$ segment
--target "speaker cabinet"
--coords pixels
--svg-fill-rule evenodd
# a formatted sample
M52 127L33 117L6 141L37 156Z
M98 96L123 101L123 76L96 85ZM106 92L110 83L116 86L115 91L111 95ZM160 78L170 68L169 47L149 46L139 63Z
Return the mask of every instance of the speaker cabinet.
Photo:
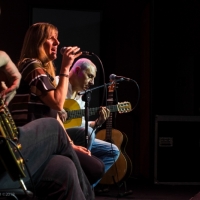
M169 116L157 115L155 118L155 133L154 166L154 184L186 184L191 185L196 184L200 185L200 116Z

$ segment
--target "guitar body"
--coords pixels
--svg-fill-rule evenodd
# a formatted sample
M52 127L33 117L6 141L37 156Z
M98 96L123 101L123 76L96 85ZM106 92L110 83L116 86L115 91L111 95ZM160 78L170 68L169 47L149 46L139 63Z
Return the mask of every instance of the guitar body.
M120 132L119 130L115 129L112 128L112 113L110 113L110 115L106 122L106 129L101 130L96 134L96 138L115 144L119 149L120 153L119 157L113 165L104 175L100 182L100 184L104 184L108 185L123 182L131 175L132 169L132 164L130 159L126 153L125 148L127 144L128 139L125 133ZM114 82L109 86L107 103L111 106L113 103L113 93L115 86L116 82Z
M105 129L98 131L96 135L96 138L99 139L109 142L110 142L114 144L119 148L120 152L120 153L119 157L115 163L104 175L100 182L100 184L104 184L109 185L117 183L120 183L124 181L131 175L132 169L132 163L125 151L125 148L127 144L128 139L125 133L123 133L120 131L116 129L112 129L111 132L111 141L108 140L106 136L106 129Z
M72 99L67 99L66 101L65 99L64 108L66 111L75 110L80 110L80 107L78 103L76 103L78 102ZM69 128L79 126L81 126L82 120L82 118L74 118L76 119L71 119L67 120L64 122L63 123L65 128Z
M64 109L67 113L68 117L67 119L63 124L66 130L66 128L69 128L79 126L81 126L82 121L82 117L85 116L85 109L80 109L80 107L76 100L72 99L66 99L63 107ZM117 111L121 113L127 113L131 111L131 104L128 102L122 102L120 103L116 104L118 105L107 106L110 110L110 112L115 112ZM96 115L94 114L98 113L99 107L95 108L90 108L89 111L89 116Z

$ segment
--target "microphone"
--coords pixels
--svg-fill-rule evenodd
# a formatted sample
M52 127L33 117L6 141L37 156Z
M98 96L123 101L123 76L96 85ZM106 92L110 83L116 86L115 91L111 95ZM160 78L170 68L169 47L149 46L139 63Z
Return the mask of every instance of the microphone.
M109 76L110 80L115 81L117 80L122 81L134 81L132 79L121 76L118 76L114 74L112 74Z
M87 51L82 51L82 53L82 55L86 55L89 56L93 54ZM60 53L63 55L64 52L67 47L63 47L60 49ZM80 52L81 52L81 51L79 51L74 54L76 54Z

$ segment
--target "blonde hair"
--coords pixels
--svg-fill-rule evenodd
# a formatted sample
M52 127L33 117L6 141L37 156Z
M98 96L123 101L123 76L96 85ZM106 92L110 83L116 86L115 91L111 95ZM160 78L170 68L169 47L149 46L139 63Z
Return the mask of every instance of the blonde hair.
M33 58L38 60L42 62L43 66L48 73L53 77L55 77L55 69L53 61L50 61L43 48L43 45L46 40L50 35L52 31L56 31L58 34L58 28L53 25L49 23L41 22L37 23L36 23L29 27L29 28L26 33L23 44L20 57L18 64L18 68L20 69L20 65L23 60L27 58Z

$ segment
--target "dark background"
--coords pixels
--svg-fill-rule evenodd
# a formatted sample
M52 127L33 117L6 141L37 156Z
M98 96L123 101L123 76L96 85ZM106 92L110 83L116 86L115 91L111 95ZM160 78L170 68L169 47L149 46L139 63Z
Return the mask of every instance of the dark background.
M200 115L200 98L199 91L200 87L199 72L200 57L199 59L200 35L200 2L193 0L172 1L126 0L122 2L116 1L106 1L98 0L94 1L86 0L68 1L58 0L53 2L42 0L19 0L17 1L7 0L1 2L1 8L2 12L0 20L0 48L8 53L15 63L18 61L25 33L32 22L32 10L34 7L51 9L53 8L65 10L98 11L101 13L100 31L100 50L98 55L101 59L104 66L106 82L110 74L115 74L131 78L137 82L140 87L140 101L136 108L130 113L117 115L114 125L117 129L127 134L128 138L128 143L125 150L131 159L133 166L132 177L149 180L153 180L154 146L155 130L154 132L155 115ZM118 85L118 101L130 101L133 107L137 103L138 93L137 88L134 82L123 82ZM193 137L189 132L187 137Z
M100 44L101 28L102 14L101 10L82 10L64 9L48 8L32 7L32 14L31 23L44 22L52 23L58 28L59 32L59 40L60 44L58 50L57 58L54 62L56 69L56 73L59 74L62 58L62 54L61 56L60 49L64 46L76 46L81 47L82 52L86 50L95 54L97 56L89 56L85 55L81 57L87 57L93 62L94 62L97 68L97 75L95 79L95 86L99 86L101 84L102 70L102 66L97 57L100 53ZM99 100L100 99L99 95L101 94L100 89L96 89L92 91L90 103L90 107L98 107L100 103ZM97 116L90 116L95 120Z

